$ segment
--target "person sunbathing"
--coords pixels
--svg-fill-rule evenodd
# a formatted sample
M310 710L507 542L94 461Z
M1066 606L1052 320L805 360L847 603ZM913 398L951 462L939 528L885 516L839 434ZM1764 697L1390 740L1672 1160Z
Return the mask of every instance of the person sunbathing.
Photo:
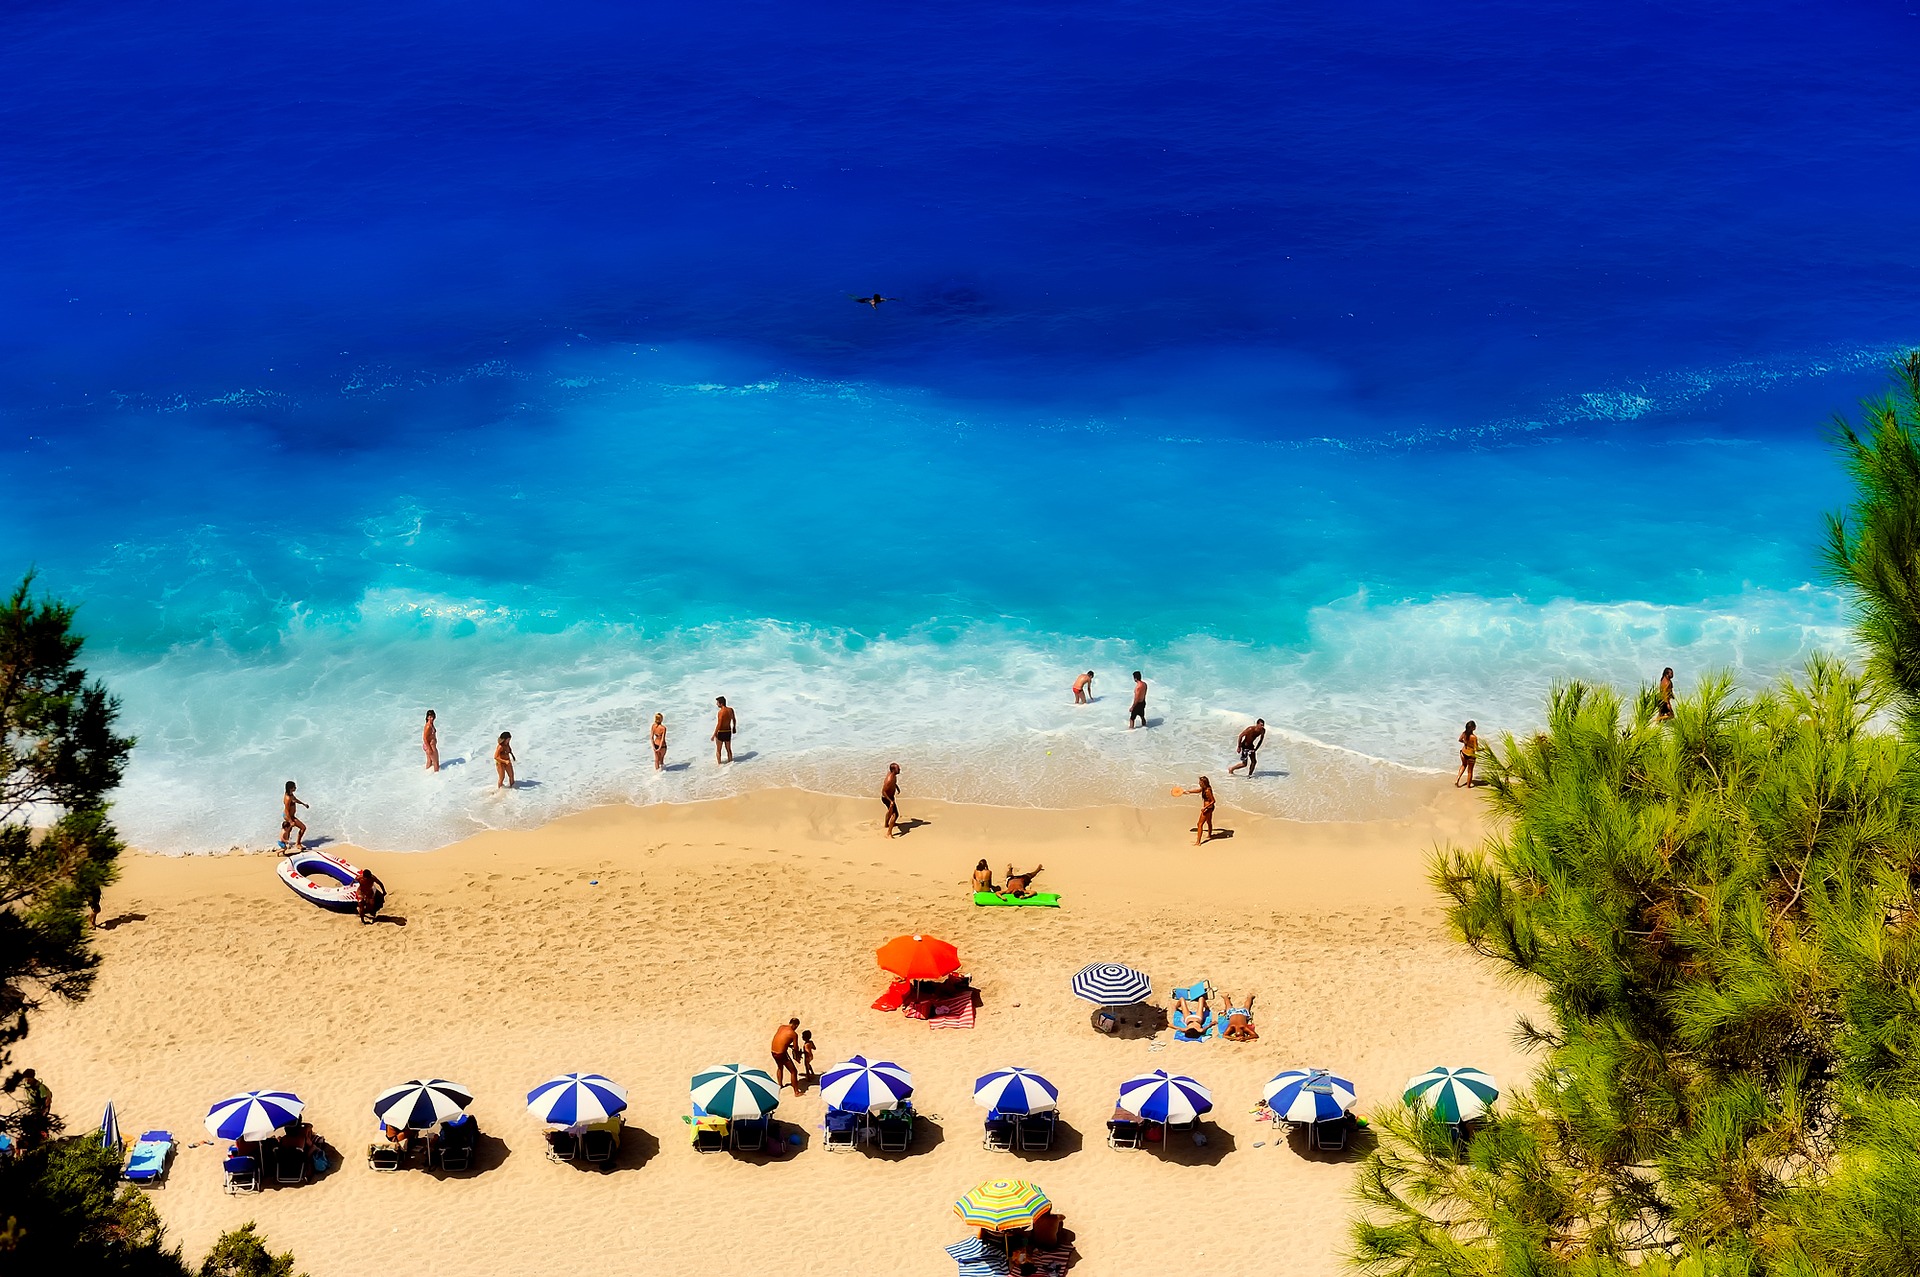
M1038 865L1031 871L1016 873L1013 866L1008 864L1003 894L1017 898L1024 898L1035 894L1030 889L1031 882L1043 869L1044 865Z
M1175 999L1175 1009L1183 1015L1184 1027L1178 1028L1176 1032L1190 1039L1201 1039L1206 1031L1210 1009L1207 995L1204 992L1198 1000Z
M1232 995L1223 992L1223 998L1229 1008L1226 1013L1227 1021L1223 1034L1226 1039L1238 1042L1249 1042L1258 1040L1258 1035L1252 1023L1253 1007L1256 995L1250 994L1245 1001L1244 1007L1238 1006Z
M979 892L995 893L999 890L994 884L992 875L987 861L983 858L977 864L972 876L973 890Z

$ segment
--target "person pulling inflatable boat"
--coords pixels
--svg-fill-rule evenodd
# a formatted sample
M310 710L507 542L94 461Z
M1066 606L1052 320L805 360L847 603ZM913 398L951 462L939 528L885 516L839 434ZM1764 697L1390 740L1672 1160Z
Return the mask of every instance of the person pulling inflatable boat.
M385 887L376 876L345 861L318 851L306 850L287 855L278 865L279 878L297 895L320 908L339 913L356 912L363 923L372 921L385 899Z

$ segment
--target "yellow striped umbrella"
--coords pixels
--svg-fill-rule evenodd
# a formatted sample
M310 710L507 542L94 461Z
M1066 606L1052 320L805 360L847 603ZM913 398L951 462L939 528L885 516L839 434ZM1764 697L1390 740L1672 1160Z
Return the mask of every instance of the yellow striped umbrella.
M955 1202L954 1211L966 1224L999 1232L1031 1227L1040 1215L1047 1213L1051 1207L1050 1200L1040 1188L1025 1180L993 1180L983 1182Z

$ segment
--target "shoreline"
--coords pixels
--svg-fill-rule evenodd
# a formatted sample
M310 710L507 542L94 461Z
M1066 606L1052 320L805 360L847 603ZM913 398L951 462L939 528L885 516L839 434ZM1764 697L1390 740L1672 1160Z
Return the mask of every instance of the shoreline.
M1303 1274L1338 1273L1354 1160L1305 1156L1252 1117L1261 1082L1286 1066L1327 1065L1357 1082L1363 1112L1396 1097L1404 1079L1446 1058L1521 1079L1509 1029L1530 1003L1440 932L1424 863L1435 842L1478 840L1481 803L1443 788L1407 820L1304 824L1219 809L1233 836L1194 848L1190 806L1036 811L913 801L903 814L922 823L890 843L879 834L880 804L784 790L668 807L599 807L529 831L489 831L430 853L334 849L387 880L391 922L369 927L304 905L274 877L277 854L128 855L104 902L101 977L86 1003L43 1010L19 1054L47 1077L70 1130L85 1129L111 1097L127 1130L165 1127L192 1142L213 1099L255 1085L293 1088L345 1162L314 1184L237 1197L222 1194L215 1147L183 1148L155 1206L190 1255L247 1218L314 1277L358 1272L371 1252L418 1272L568 1273L589 1262L630 1273L674 1273L751 1260L777 1235L824 1273L951 1273L942 1246L964 1236L949 1204L980 1179L1016 1173L1042 1184L1079 1238L1080 1273L1159 1273L1184 1249L1166 1220L1227 1217L1243 1222L1203 1243L1210 1267L1257 1272L1283 1249ZM910 1068L925 1123L909 1155L828 1154L818 1146L818 1092L785 1098L778 1116L808 1144L783 1160L697 1156L685 1144L686 1078L716 1061L761 1062L772 1028L794 1013L817 1035L820 1068L860 1051ZM1255 992L1259 1043L1141 1041L1096 1035L1067 978L1091 961L1126 961L1149 971L1159 1005L1170 987L1203 977L1239 998ZM448 1076L471 1087L491 1149L474 1175L375 1174L363 1164L374 1092L410 1076ZM571 1068L603 1072L631 1088L631 1134L617 1171L591 1174L548 1162L521 1097L540 1079ZM976 1029L942 1033L866 1005L886 986L872 951L891 936L920 931L954 942L983 997ZM1102 1126L1120 1079L1159 1066L1198 1076L1216 1095L1208 1146L1109 1150ZM1057 1083L1071 1140L1043 1158L982 1150L971 1079L1012 1062L1038 1068ZM1063 894L1061 909L974 909L965 886L977 858L1047 867L1035 887Z

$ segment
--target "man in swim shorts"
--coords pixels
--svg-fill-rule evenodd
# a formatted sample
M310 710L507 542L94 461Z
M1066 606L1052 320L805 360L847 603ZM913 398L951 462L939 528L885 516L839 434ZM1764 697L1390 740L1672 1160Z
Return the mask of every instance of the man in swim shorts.
M1034 894L1030 889L1031 883L1043 869L1043 865L1037 864L1034 870L1018 873L1009 863L1003 891L1005 895L1023 899Z
M884 833L890 838L896 835L899 816L897 806L900 766L897 762L889 763L889 768L883 782L880 796L885 809Z
M731 741L737 726L735 711L728 706L724 696L716 697L717 712L716 725L712 738L716 748L716 764L729 763L733 760L733 754Z
M797 1095L799 1076L797 1062L800 1022L799 1017L792 1017L788 1023L777 1028L772 1040L771 1049L777 1080L783 1086L791 1084ZM791 1083L783 1081L791 1075Z
M1091 685L1095 676L1094 671L1088 670L1074 681L1072 688L1076 704L1091 704L1090 693Z
M1132 730L1137 718L1139 726L1146 727L1146 699L1148 687L1140 671L1133 671L1133 677L1135 681L1133 702L1129 713L1128 728Z
M1247 768L1249 779L1254 776L1257 765L1257 752L1263 743L1266 732L1264 718L1256 719L1256 724L1243 730L1238 739L1240 762L1228 768L1231 775L1242 767Z

